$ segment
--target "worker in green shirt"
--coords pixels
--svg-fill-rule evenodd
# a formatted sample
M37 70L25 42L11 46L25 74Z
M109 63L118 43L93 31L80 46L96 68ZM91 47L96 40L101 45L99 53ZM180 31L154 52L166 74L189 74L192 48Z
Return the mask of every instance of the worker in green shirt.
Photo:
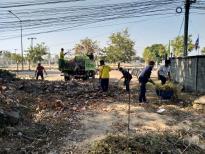
M59 62L59 69L61 70L64 66L65 62L64 61L64 57L65 53L64 52L64 48L61 48Z
M59 58L64 60L64 54L65 56L64 52L64 48L61 48L60 56L61 57Z

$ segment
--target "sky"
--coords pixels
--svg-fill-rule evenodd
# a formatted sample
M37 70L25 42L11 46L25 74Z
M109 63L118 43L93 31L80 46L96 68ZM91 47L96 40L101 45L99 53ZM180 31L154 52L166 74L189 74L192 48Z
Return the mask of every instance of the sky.
M168 44L169 40L173 39L179 35L183 35L184 29L184 12L180 14L175 13L175 8L174 6L172 15L163 16L137 17L118 19L100 22L72 28L66 29L63 31L41 34L32 35L28 36L24 36L24 32L26 33L23 28L23 47L25 51L30 45L31 41L27 39L30 37L35 37L34 44L44 42L49 48L50 53L54 55L59 53L61 48L63 48L66 50L72 49L79 41L87 37L92 39L97 40L100 47L105 47L109 41L109 37L112 33L121 31L127 28L131 38L135 43L136 56L142 56L143 51L145 47L149 46L156 43ZM199 44L201 48L205 46L205 18L205 14L201 14L197 14L190 12L189 30L189 34L192 34L194 43L199 34ZM20 33L19 29L13 32L19 37L11 39L5 39L0 40L0 50L8 50L14 52L17 48L16 52L21 54ZM88 0L78 3L68 4L66 5L77 6L98 5L108 3L114 3L127 2L124 0L114 0L108 1L104 0L100 1L94 0ZM0 8L0 12L3 12L7 18L2 21L0 17L0 23L8 20L12 20L17 21L12 15L8 13L8 8ZM1 0L0 7L2 2L3 3L19 2L23 0ZM190 55L198 54L194 50ZM64 3L58 4L60 7ZM42 6L33 6L37 8ZM205 13L205 4L204 7L204 13ZM13 34L10 31L9 34ZM19 23L17 22L16 27ZM27 8L29 9L29 5ZM135 0L128 0L133 1ZM1 39L1 33L0 36Z

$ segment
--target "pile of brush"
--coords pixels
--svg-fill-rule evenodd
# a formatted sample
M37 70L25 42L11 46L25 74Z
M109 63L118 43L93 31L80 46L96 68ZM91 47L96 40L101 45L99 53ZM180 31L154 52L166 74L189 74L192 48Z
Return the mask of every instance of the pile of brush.
M178 90L177 85L176 85L172 82L167 82L167 83L163 85L159 84L157 84L155 85L156 89L156 91L157 95L162 97L162 99L165 99L178 98L179 91Z

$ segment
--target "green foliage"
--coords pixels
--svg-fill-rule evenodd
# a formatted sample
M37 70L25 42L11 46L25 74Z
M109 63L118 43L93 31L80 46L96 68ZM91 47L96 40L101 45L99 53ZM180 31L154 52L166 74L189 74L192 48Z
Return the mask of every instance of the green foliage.
M203 49L202 47L201 53L204 54L205 54L205 46Z
M168 52L163 44L153 44L153 45L149 47L149 46L144 49L143 57L146 62L147 62L151 60L158 62L158 63L162 61L162 60Z
M11 59L15 61L17 63L23 62L22 61L22 56L20 54L12 53L11 55Z
M95 53L99 48L98 43L97 45L97 41L94 41L88 38L86 38L82 40L81 39L80 43L76 44L74 48L76 54L86 54Z
M174 55L178 57L181 56L183 56L184 48L184 36L178 36L173 40L171 42L171 46L173 50ZM188 38L188 52L191 52L193 50L194 46L192 39L192 35L189 35Z
M33 47L33 50L31 47L29 48L28 49L27 59L30 61L34 62L35 63L39 61L45 60L43 58L43 56L47 54L48 49L46 45L44 44L46 43L40 43Z
M23 58L22 57L20 54L12 53L11 55L11 59L15 61L17 65L17 71L18 69L19 63L22 63Z
M11 59L12 53L8 51L4 51L3 53L3 57L8 58L6 59Z
M106 60L110 62L129 62L131 61L133 56L135 56L135 52L134 47L135 44L134 41L131 40L127 29L121 32L114 33L109 37L110 41L110 44L104 49L106 56Z

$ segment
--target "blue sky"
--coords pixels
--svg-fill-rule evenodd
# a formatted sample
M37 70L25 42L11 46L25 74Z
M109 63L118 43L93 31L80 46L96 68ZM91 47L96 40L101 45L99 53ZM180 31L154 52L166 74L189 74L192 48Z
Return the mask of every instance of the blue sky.
M113 32L117 32L121 31L127 27L131 38L135 41L135 47L137 56L142 56L143 51L145 47L155 43L159 43L168 44L169 41L179 35L182 35L184 31L184 25L182 28L180 33L179 33L184 14L182 13L164 17L155 17L157 16L142 18L134 18L114 20L113 21L96 23L85 26L78 27L74 29L69 29L64 31L45 34L41 34L23 37L23 43L24 49L28 48L30 44L30 40L26 39L29 37L35 37L38 39L34 40L34 44L38 43L43 42L49 47L50 51L53 55L58 54L62 47L66 49L72 49L76 43L83 39L87 37L98 41L99 45L103 47L107 45L109 39L108 38ZM189 34L193 35L194 42L199 34L200 38L200 46L205 48L205 31L204 29L205 25L204 14L190 14L190 23ZM17 52L20 53L20 37L14 39L1 40L0 47L1 50L6 50L13 51L17 48ZM81 2L81 5L88 5L88 2ZM92 1L93 4L98 3L96 0ZM99 3L109 3L106 1L102 1ZM20 30L18 35L20 36ZM175 11L175 8L172 9Z

